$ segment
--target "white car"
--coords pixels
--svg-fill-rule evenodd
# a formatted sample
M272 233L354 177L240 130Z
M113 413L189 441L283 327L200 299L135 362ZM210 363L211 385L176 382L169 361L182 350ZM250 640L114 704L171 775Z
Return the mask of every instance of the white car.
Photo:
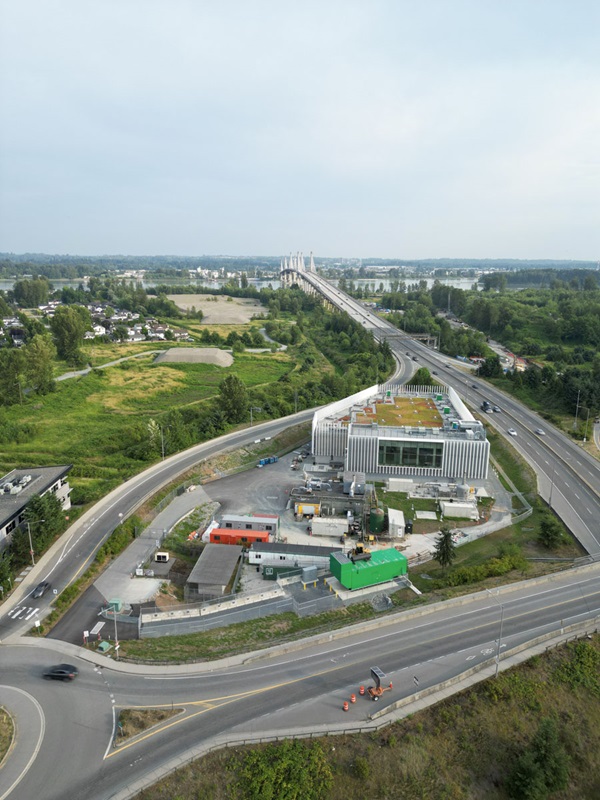
M509 428L508 430L508 434L515 437L517 436L517 431L513 428Z
M534 430L537 435L545 435L545 431L543 429L539 428L538 428Z

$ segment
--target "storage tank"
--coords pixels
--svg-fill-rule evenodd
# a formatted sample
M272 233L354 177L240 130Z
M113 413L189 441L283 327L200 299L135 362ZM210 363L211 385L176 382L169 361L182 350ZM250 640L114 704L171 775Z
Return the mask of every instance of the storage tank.
M383 509L378 507L379 508L372 508L370 512L369 527L369 531L372 533L381 533L383 530L385 517L385 513Z
M470 488L468 484L458 484L456 488L456 495L459 500L463 500L468 498L470 493Z

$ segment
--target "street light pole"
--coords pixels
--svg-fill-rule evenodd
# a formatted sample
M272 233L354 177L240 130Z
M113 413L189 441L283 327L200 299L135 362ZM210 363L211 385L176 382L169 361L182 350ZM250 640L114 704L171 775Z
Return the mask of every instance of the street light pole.
M28 534L30 549L30 553L32 561L32 566L35 567L35 562L33 546L32 541L30 521L26 521L27 531L28 529ZM34 522L34 524L37 524L45 522L45 519L39 519Z
M32 561L32 566L35 567L35 563L34 552L32 542L30 523L28 521L26 522L28 533L30 549L30 553Z
M259 412L263 409L260 407L250 407L250 415L251 419L250 424L252 428L253 422L253 411L255 411Z
M504 608L503 604L498 601L497 596L496 598L488 588L487 590L490 595L500 607L501 612L500 623L499 637L497 641L496 654L496 659L495 677L497 678L499 673L500 651L503 632Z

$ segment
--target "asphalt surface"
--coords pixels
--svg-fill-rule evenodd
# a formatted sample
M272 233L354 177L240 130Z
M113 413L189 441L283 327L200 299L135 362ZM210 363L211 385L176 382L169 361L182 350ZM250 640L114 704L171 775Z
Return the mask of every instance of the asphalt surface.
M423 365L438 372L438 376L454 388L468 404L478 409L485 398L502 409L500 414L485 414L487 421L508 438L537 473L539 494L561 518L587 552L594 555L600 554L600 463L568 437L510 396L472 376L464 365L422 345L375 315L361 304L325 281L317 275L307 274L306 278L312 283L333 303L359 321L379 339L386 339L395 355L401 359L416 357L418 366ZM515 437L507 435L510 427L518 432ZM534 433L537 428L544 430L544 436Z
M45 640L4 647L0 701L13 709L19 726L28 719L27 737L19 736L13 755L0 775L0 799L21 774L22 779L11 793L11 800L64 800L101 800L130 796L130 786L154 776L157 769L172 767L199 745L219 735L266 735L271 731L291 732L300 727L324 730L367 721L375 706L364 699L345 715L340 705L361 684L368 684L371 666L382 668L395 688L382 697L377 710L416 692L415 677L420 692L517 645L580 620L600 616L600 564L527 582L499 594L479 593L456 604L441 604L424 615L405 614L363 626L356 632L333 635L318 643L306 640L293 652L278 651L243 665L246 656L215 664L155 669L120 664L89 653L91 663L78 657L78 649ZM122 707L160 705L184 709L182 715L120 748L113 748L114 712ZM81 676L71 683L45 682L40 674L47 665L64 661L77 664ZM15 687L26 693L15 700Z
M16 715L18 734L16 744L0 774L0 800L56 799L107 800L132 796L132 792L221 734L259 735L277 731L340 729L368 719L372 706L358 703L347 716L340 709L342 700L369 678L370 666L379 665L394 682L395 690L384 695L380 708L415 690L417 677L420 690L448 679L498 652L546 633L559 633L571 623L592 619L597 627L600 611L600 563L510 588L496 597L484 593L447 605L424 618L404 615L393 624L373 624L341 639L338 632L319 644L304 642L291 654L278 652L243 666L240 658L207 667L140 668L121 664L57 640L23 640L18 635L29 628L49 604L49 595L33 603L29 593L40 580L50 580L55 588L61 589L86 567L98 546L144 499L201 459L229 447L238 447L260 436L272 436L289 425L312 418L311 410L227 436L172 457L125 483L80 519L37 565L3 606L0 627L2 666L0 701ZM467 400L478 403L484 396L503 410L489 420L503 431L510 426L518 430L513 442L537 471L541 491L590 553L600 552L600 466L577 446L519 404L476 380L477 388ZM405 370L415 369L401 352L407 350L418 357L418 363L442 368L449 384L456 386L470 379L451 362L399 333L355 302L338 296L334 299L380 338L387 338ZM185 709L182 716L119 749L113 749L116 709L125 706L161 704ZM44 667L64 661L78 664L81 676L72 683L48 682L40 678ZM546 429L546 437L537 437L533 432L537 426Z

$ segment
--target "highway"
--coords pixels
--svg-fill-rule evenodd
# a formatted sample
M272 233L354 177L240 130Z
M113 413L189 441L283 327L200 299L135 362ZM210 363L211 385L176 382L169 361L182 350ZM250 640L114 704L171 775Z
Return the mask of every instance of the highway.
M587 553L594 556L600 556L600 463L569 438L518 401L487 383L466 373L464 365L429 348L400 331L315 273L303 273L302 278L307 280L331 303L346 312L372 332L378 340L386 339L398 359L417 359L417 366L425 366L437 372L437 377L455 389L468 404L478 409L485 398L502 409L500 413L486 414L486 420L501 433L506 436L536 472L538 480L538 491L565 523ZM509 427L517 431L517 436L508 436ZM536 429L544 429L544 435L535 434Z
M445 606L419 618L404 614L385 624L372 623L368 632L335 634L325 644L301 643L292 654L273 653L258 660L243 657L215 665L162 668L137 667L106 660L65 643L42 639L30 641L19 637L44 611L52 596L37 604L28 595L39 580L50 580L59 591L86 568L103 539L147 497L204 458L277 433L292 424L311 420L312 409L228 435L168 458L117 488L71 527L3 606L0 621L0 703L10 708L16 716L19 733L15 748L0 774L0 800L63 799L120 800L133 795L128 787L156 777L152 770L166 770L215 737L249 738L269 731L320 730L327 724L338 729L367 720L374 707L367 700L356 704L347 715L341 711L341 701L369 678L370 666L379 665L394 683L394 690L384 695L379 707L415 692L415 677L420 691L458 674L496 653L582 620L597 619L600 614L600 563L494 593L479 593L458 606ZM460 370L452 361L410 339L325 282L323 288L337 305L355 316L380 339L387 339L404 372L414 368L413 358L435 370L477 407L485 397L502 408L502 413L488 416L501 433L514 426L518 434L510 440L536 469L541 491L590 553L600 553L599 467L582 450L518 403ZM116 710L130 705L183 707L184 713L121 749L113 749ZM63 661L77 663L81 674L74 683L46 682L41 677L44 667ZM545 437L533 433L538 426L546 431Z
M128 787L155 777L155 770L168 769L220 734L235 739L306 729L317 731L368 722L369 714L415 692L415 677L421 691L531 639L585 619L600 618L600 563L521 584L498 593L481 592L452 605L440 604L421 616L409 612L333 635L324 642L301 641L294 653L275 652L258 659L244 656L223 663L162 668L137 667L104 660L102 667L79 658L75 646L43 640L3 648L0 702L14 709L20 733L15 751L0 775L0 800L12 786L11 799L78 800L107 800L132 796ZM160 705L184 711L120 749L113 748L114 715L121 707ZM340 706L360 684L368 684L371 666L380 666L395 687L376 706L363 697L346 715ZM46 682L40 677L44 666L63 659L77 664L81 675L72 683Z

